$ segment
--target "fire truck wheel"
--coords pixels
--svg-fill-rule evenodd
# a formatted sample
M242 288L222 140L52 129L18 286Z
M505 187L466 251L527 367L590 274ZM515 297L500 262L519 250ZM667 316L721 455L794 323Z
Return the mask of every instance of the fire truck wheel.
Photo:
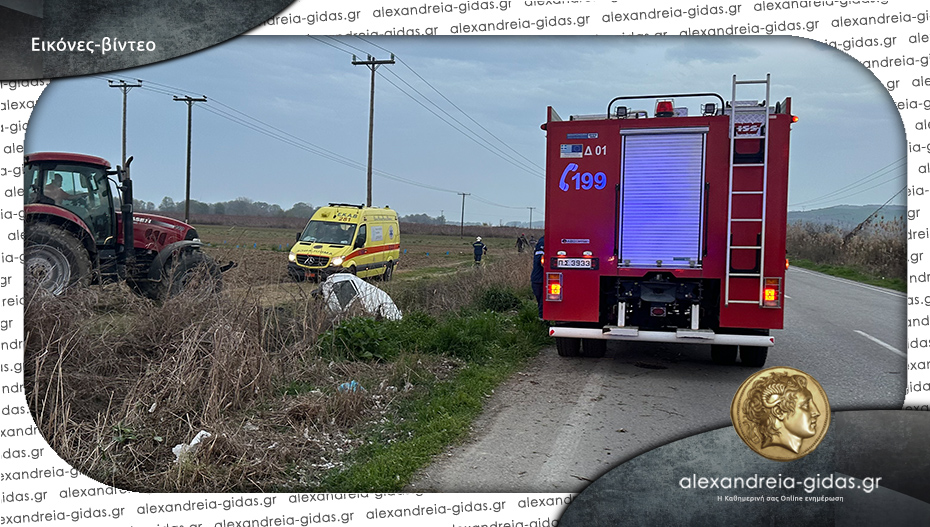
M732 345L711 345L711 358L714 363L724 365L730 365L735 364L737 358L738 346Z
M740 346L739 352L741 361L744 366L751 367L762 367L766 363L768 348L761 346Z
M26 230L24 254L25 282L27 288L40 288L54 295L61 294L64 290L73 285L84 286L89 285L91 273L91 263L87 252L78 239L63 229L52 225L42 224L30 224Z
M556 337L556 347L559 356L566 357L575 357L580 354L581 340L574 338Z
M581 356L589 358L600 358L605 356L607 341L602 339L582 339L581 344Z
M163 299L187 291L206 294L218 294L222 288L222 277L219 269L212 257L200 251L185 251L167 269L168 276L160 285L159 297Z

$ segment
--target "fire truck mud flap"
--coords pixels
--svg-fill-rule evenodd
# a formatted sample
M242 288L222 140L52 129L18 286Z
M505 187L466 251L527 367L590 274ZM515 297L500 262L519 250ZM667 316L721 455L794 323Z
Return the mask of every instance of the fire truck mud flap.
M680 329L674 332L670 331L646 331L633 327L607 326L603 328L551 327L549 333L551 337L566 338L599 339L623 341L664 342L699 344L770 347L774 345L774 337L761 335L740 335L716 333L710 330L700 330Z

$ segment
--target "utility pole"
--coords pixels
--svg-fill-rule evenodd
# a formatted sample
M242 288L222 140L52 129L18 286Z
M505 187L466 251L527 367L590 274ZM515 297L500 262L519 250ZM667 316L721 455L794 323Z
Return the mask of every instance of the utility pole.
M461 221L461 225L460 238L464 236L464 218L465 196L470 195L470 193L459 193L462 197L462 204Z
M118 84L111 80L108 80L109 87L113 88L117 88L121 90L123 95L122 116L122 141L121 162L120 166L125 167L126 161L126 133L127 111L127 95L130 89L136 87L141 87L142 80L137 79L138 84L127 84L124 80L120 80Z
M529 229L532 230L533 221L532 218L532 214L535 207L527 207L530 211Z
M353 55L352 65L367 65L371 71L370 106L368 153L367 182L367 205L369 208L372 204L372 170L373 136L374 103L375 85L375 72L378 66L384 64L395 64L393 52L390 60L376 60L369 54L368 59L364 61L357 60L355 55Z
M190 187L191 147L192 107L194 102L207 102L206 95L201 98L181 97L174 96L173 99L180 102L186 102L188 106L187 146L186 186L185 213L185 222L190 224L190 216L189 212L190 206Z

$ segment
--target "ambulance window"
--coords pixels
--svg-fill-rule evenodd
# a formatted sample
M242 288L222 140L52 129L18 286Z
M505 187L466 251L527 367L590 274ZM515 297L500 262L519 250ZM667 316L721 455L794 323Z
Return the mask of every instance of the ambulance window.
M355 247L360 247L364 246L367 240L367 230L366 225L363 224L359 226L358 231L355 242Z

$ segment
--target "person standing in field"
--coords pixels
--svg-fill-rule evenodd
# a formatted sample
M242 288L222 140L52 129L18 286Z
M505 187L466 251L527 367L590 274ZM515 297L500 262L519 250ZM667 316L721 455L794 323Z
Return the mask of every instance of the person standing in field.
M518 253L522 253L525 248L529 246L529 242L526 240L525 234L521 234L516 241L516 246Z
M533 258L533 266L531 276L531 284L533 293L536 298L538 306L538 316L541 321L543 318L543 292L544 270L543 264L544 252L544 237L541 236L536 243Z
M482 256L487 253L487 247L481 240L480 235L473 244L474 254L474 261L476 266L481 264Z

